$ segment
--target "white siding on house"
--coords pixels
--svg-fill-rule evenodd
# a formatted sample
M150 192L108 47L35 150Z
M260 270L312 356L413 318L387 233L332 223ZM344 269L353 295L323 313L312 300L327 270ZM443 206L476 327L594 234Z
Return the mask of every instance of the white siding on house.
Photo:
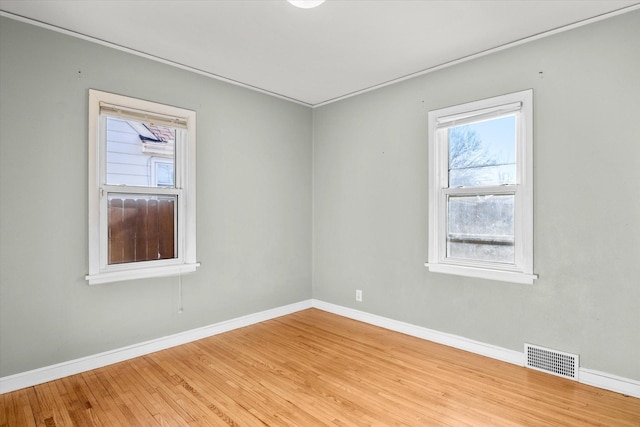
M109 117L107 121L107 174L106 179L108 184L117 185L146 186L156 186L152 169L155 165L154 159L170 163L170 159L163 157L153 156L143 152L143 145L138 132L128 121ZM145 136L155 139L155 136L149 131Z

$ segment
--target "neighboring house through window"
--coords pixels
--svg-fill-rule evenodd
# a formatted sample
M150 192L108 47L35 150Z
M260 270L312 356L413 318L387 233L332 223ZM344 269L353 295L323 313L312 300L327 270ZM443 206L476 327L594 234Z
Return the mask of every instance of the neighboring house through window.
M183 109L98 91L89 90L89 274L86 279L92 284L139 278L178 274L194 271L197 266L195 248L195 112Z
M429 112L429 256L427 266L430 271L514 282L531 284L536 277L533 273L533 151L532 90L511 94L441 109Z

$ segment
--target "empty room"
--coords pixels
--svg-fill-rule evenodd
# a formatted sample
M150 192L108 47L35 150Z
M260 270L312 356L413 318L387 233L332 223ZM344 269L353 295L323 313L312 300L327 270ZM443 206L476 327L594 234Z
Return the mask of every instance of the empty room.
M0 0L0 427L9 426L640 426L640 0L497 1L309 0L134 1Z

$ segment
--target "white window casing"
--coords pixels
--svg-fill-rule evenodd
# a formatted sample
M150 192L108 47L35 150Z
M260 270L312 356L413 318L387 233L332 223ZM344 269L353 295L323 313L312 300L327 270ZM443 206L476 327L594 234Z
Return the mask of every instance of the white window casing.
M533 272L533 96L532 89L519 92L431 111L428 115L429 159L429 228L428 261L425 265L430 271L434 272L526 284L532 284L537 277ZM448 129L454 126L477 123L507 116L515 116L515 182L507 184L449 187L449 145ZM478 197L512 195L514 200L513 219L513 262L497 262L478 259L447 256L448 210L450 197L474 196Z
M89 246L89 274L85 277L90 285L125 280L183 274L195 271L199 265L196 254L196 112L189 110L95 90L89 90L88 156ZM175 128L175 186L170 188L160 186L108 185L106 173L106 125L107 117L140 122L151 125ZM120 194L126 196L174 197L177 201L174 213L174 256L168 259L162 259L108 264L107 255L108 249L107 200L110 194Z

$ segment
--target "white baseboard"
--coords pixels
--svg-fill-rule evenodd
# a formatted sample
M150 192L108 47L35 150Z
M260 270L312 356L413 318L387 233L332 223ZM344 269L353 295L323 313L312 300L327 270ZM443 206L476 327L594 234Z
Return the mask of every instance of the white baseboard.
M616 392L633 397L640 398L640 381L630 379L617 376L607 373L580 367L579 370L579 382L600 388Z
M349 318L427 340L521 366L525 365L525 357L524 352L515 351L468 339L463 337L437 331L399 321L314 299L312 301L313 307ZM602 372L580 367L578 374L578 382L630 396L640 398L640 381L625 378Z
M271 309L191 330L125 347L53 365L0 378L0 394L9 392L43 383L134 358L233 330L313 307L310 299L296 303Z
M345 307L324 302L312 299L313 307L349 318L360 321L394 331L474 353L521 366L525 365L524 353L476 341L455 335L437 331L403 322L368 313Z
M244 316L203 327L125 347L17 374L0 378L0 394L6 393L123 361L187 343L310 308L315 308L376 326L474 353L524 367L525 361L524 353L476 341L459 336L438 331L391 319L346 307L312 299ZM578 381L585 384L635 397L640 399L640 381L580 367Z

